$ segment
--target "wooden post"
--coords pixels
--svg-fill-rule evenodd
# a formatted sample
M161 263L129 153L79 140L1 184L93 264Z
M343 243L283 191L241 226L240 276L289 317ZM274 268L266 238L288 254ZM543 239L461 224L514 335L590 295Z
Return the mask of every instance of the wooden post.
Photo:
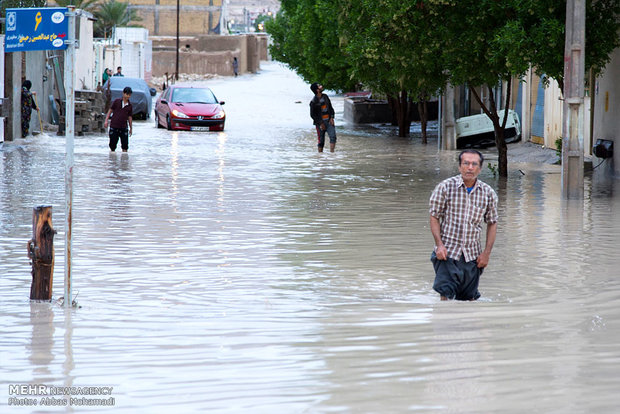
M31 261L32 269L32 281L30 295L30 300L52 300L52 294L54 259L53 237L57 233L52 226L52 206L38 206L33 209L33 232L32 239L28 241L28 256Z

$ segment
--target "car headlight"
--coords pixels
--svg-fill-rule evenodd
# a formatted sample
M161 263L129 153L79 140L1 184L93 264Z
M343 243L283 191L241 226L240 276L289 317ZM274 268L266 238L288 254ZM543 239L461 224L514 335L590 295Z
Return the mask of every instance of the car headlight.
M225 113L222 109L221 111L212 117L212 119L221 119L225 117Z
M175 109L172 112L173 115L178 118L189 118L189 116Z

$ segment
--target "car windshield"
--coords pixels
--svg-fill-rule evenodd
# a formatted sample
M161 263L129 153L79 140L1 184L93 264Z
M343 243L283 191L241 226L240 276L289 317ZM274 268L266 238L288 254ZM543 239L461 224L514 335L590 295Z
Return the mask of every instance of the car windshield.
M211 90L207 89L191 88L179 88L173 90L172 98L171 101L177 103L198 103L213 104L217 103L217 101Z

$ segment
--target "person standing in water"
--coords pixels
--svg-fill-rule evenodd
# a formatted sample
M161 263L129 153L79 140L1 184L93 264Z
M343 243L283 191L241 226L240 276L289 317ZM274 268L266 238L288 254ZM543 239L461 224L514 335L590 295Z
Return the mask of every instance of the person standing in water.
M481 171L484 158L479 151L469 149L461 152L459 156L459 168L460 174L443 181L436 186L430 197L430 229L435 242L435 248L430 258L436 274L433 289L439 293L442 300L454 299L459 300L477 300L480 296L478 289L480 277L488 263L496 237L498 216L497 210L498 198L496 192L488 185L477 178ZM487 224L485 249L481 245L482 221Z
M325 144L325 134L328 133L330 140L330 151L334 153L336 142L336 134L334 118L335 113L330 100L328 96L323 93L323 85L314 82L310 87L315 96L310 102L310 114L316 128L318 143L318 152L322 152Z

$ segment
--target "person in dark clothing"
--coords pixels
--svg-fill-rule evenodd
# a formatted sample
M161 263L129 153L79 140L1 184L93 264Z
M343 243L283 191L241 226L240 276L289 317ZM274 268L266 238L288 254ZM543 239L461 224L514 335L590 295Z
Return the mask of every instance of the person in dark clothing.
M330 100L328 96L323 93L323 85L314 82L310 87L315 96L310 102L310 115L314 122L316 128L318 141L318 152L323 152L325 141L325 134L328 133L330 140L330 151L335 152L336 136L334 117L335 113Z
M115 151L120 137L122 151L127 153L128 147L128 138L132 133L132 106L129 100L132 94L132 89L129 87L125 87L123 91L123 97L118 99L114 100L106 115L104 123L104 127L107 128L109 123L110 127L109 134L109 146L111 151Z
M118 67L117 68L117 72L112 76L118 76L123 77L124 75L122 73L122 67L120 66Z
M237 57L234 57L232 63L232 65L235 78L236 77L238 76L238 69L239 65Z
M30 123L32 110L40 111L36 104L33 95L37 93L30 91L32 84L30 80L25 80L22 85L21 102L21 120L22 138L26 138L29 132Z

